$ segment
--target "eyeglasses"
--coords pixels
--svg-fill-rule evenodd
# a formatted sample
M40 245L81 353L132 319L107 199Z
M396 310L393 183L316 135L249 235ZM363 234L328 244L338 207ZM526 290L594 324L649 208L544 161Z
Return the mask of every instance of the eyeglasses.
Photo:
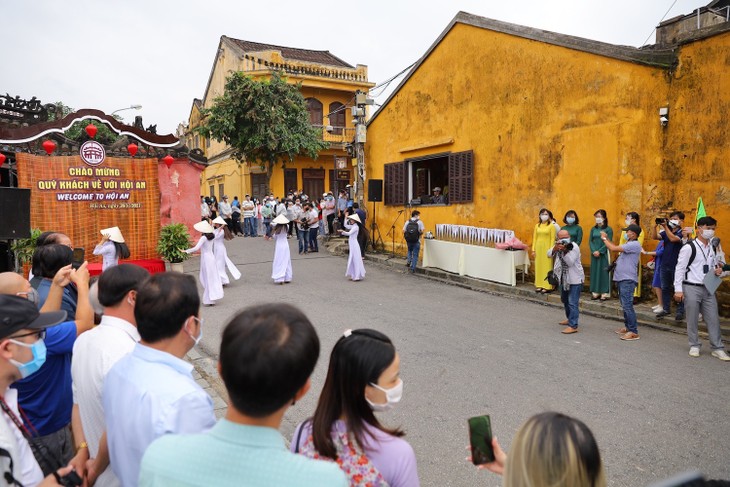
M45 329L43 330L30 332L24 334L7 337L9 339L15 339L22 338L30 336L36 336L38 340L44 340L46 336L46 331Z

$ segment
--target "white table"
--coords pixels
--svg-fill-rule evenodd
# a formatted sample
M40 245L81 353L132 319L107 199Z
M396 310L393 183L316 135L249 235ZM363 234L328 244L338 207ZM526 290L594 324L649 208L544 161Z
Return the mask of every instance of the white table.
M516 268L520 268L523 278L529 267L530 263L527 252L523 250L515 251L502 250L486 247L432 239L424 239L423 266L437 268L457 274L516 286Z

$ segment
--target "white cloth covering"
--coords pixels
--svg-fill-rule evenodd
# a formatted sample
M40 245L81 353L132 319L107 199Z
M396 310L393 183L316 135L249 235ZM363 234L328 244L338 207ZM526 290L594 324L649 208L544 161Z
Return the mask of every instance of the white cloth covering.
M200 282L204 290L203 297L203 304L213 304L217 300L222 299L224 295L223 291L221 278L217 267L214 252L214 240L209 240L204 234L194 248L185 250L186 253L192 253L200 250L201 254L200 261L200 271L199 276Z
M222 285L226 285L230 283L227 273L227 269L236 281L242 276L240 272L236 267L234 263L228 258L224 240L225 232L223 227L214 230L214 253L216 262L216 266L220 275Z
M346 218L344 224L344 225L348 230L342 232L343 235L348 235L349 254L346 273L345 275L354 281L358 281L364 278L366 273L361 253L359 244L357 239L359 231L359 225L350 225Z
M116 252L116 247L113 241L109 240L105 242L96 246L93 251L93 255L101 255L103 259L102 268L102 272L107 269L118 265L118 260Z
M272 271L272 278L275 283L291 282L292 278L292 268L289 244L287 238L286 227L282 231L273 233L273 237L275 241L275 250Z

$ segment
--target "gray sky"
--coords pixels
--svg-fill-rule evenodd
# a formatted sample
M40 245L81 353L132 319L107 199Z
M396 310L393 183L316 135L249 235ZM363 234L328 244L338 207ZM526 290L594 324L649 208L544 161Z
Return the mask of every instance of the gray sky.
M75 108L97 108L109 113L132 104L142 104L144 109L119 112L129 124L137 113L143 115L145 125L157 123L159 134L173 133L179 122L187 120L193 97L202 98L221 34L256 42L329 51L351 64L367 64L370 81L378 83L394 75L419 58L460 10L489 18L617 44L641 46L651 32L649 43L654 43L653 29L676 0L520 0L372 0L368 2L273 0L258 2L226 0L114 0L0 0L3 21L0 48L0 92L27 98L35 96L46 102L62 101ZM711 0L677 0L666 18L688 13ZM375 100L381 103L389 90Z

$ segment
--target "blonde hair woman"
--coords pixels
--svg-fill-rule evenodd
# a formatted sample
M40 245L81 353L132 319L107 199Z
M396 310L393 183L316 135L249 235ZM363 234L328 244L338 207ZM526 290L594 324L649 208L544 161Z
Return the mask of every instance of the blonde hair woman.
M503 475L503 486L508 487L606 487L605 474L598 446L589 428L581 421L556 412L546 412L532 417L523 424L513 441L509 457L502 451L496 439L493 442L496 461L479 467Z

